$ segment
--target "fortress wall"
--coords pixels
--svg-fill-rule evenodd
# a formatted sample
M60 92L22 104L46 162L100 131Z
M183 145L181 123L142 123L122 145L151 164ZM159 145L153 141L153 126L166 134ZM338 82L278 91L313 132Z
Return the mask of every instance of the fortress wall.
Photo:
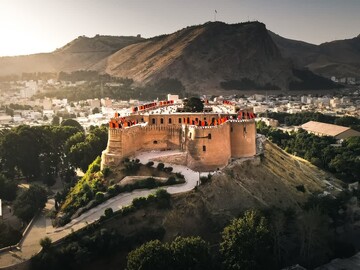
M127 157L133 154L137 151L141 149L142 144L143 140L143 136L142 127L140 126L134 126L132 127L123 129L122 140L122 150L123 148L122 154L123 158Z
M187 136L188 136L187 140L186 149L188 153L188 166L193 169L201 171L214 170L227 164L231 156L230 137L230 125L227 123L220 126L212 127L190 127Z
M133 149L140 150L159 150L176 149L180 149L181 135L181 126L149 126L143 127L138 132L141 133L141 141L136 139L135 142L130 143L126 143ZM126 140L125 138L124 144ZM138 145L131 145L136 144Z
M250 121L248 122L230 122L230 131L231 153L231 157L236 158L247 157L256 155L256 128L255 121Z
M106 150L102 154L102 167L107 166L117 166L123 158L130 156L141 150L158 150L179 149L181 141L181 126L148 126L144 127L138 126L133 126L133 127L121 129L109 129L108 144Z

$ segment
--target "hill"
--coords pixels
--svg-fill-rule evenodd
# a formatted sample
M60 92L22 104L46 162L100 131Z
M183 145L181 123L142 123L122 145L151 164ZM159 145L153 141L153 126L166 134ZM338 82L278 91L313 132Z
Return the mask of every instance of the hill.
M330 187L330 183L338 182L333 177L302 159L289 155L270 142L266 142L264 146L264 156L253 159L235 161L221 171L212 176L210 181L200 186L195 191L173 195L171 199L171 209L159 209L155 207L140 209L128 215L111 219L102 225L100 229L114 229L130 238L141 239L140 243L146 237L153 236L153 232L164 232L164 241L170 241L179 236L189 236L198 235L211 243L215 243L219 241L221 231L230 220L241 215L246 209L261 209L267 211L273 211L277 209L287 211L291 208L296 212L302 212L301 207L308 199L311 194L322 192ZM96 269L101 266L110 269L125 269L126 253L122 250L110 258L104 258L85 266L88 269Z
M43 53L30 55L9 57L0 57L0 76L25 73L44 72L58 72L62 71L69 72L79 70L97 70L101 65L101 61L116 51L131 44L142 41L144 39L137 37L130 37L102 36L98 35L92 38L81 36L62 47L51 53Z
M24 56L0 58L0 76L34 72L70 72L80 70L90 70L108 74L115 77L130 78L134 80L136 84L141 86L155 83L163 79L176 79L183 84L188 92L223 94L225 90L233 90L232 93L241 90L316 90L337 89L339 86L317 74L328 76L343 74L354 76L360 67L359 39L332 42L318 46L299 41L295 41L283 38L267 30L264 24L257 21L234 24L228 24L220 22L209 22L202 25L188 27L171 34L145 39L137 37L124 37L102 36L98 35L92 38L80 37L54 52Z
M342 77L346 77L350 76L357 77L360 71L360 36L351 39L339 40L316 45L310 44L305 42L287 39L269 31L269 33L284 57L292 60L297 66L308 68L315 73L328 77L333 76Z
M273 85L279 88L286 88L288 84L293 78L291 67L287 61L283 59L278 49L267 32L264 24L258 22L229 25L219 22L185 28L172 34L151 39L143 43L126 47L109 57L106 72L114 76L133 78L136 82L145 82L154 81L167 77L179 79L189 90L221 90L220 83L226 81L240 81L245 78L256 83L256 86Z
M284 209L292 208L297 211L304 202L308 199L309 195L331 189L329 181L336 186L338 181L329 174L319 169L303 159L291 156L270 142L265 142L264 156L253 159L235 161L229 165L221 172L215 174L209 182L201 186L195 191L174 195L172 208L168 211L146 211L147 218L143 219L144 213L139 213L129 217L130 222L122 220L115 220L108 225L118 229L126 235L130 235L139 231L141 227L148 226L154 227L163 226L166 231L165 239L171 239L178 235L200 235L208 240L218 234L217 228L222 228L231 219L238 216L244 211L251 208L260 209Z

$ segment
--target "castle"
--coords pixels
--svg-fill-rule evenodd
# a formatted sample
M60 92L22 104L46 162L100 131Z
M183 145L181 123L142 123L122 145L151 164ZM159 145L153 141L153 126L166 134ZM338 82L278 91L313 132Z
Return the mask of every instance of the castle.
M204 112L193 113L182 112L180 107L171 100L145 104L137 107L133 107L128 116L122 117L117 113L109 122L109 132L107 148L102 152L102 166L115 167L121 163L124 158L129 157L140 151L163 150L180 150L185 154L186 166L198 171L210 171L226 165L232 159L250 157L256 155L256 135L255 116L251 109L238 110L231 102L225 101L220 105L204 106Z

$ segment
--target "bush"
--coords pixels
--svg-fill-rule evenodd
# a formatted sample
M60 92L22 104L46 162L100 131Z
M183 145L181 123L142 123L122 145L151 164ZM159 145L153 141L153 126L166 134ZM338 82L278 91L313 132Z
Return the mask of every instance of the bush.
M173 176L171 176L167 179L166 184L167 185L172 185L176 183L176 178Z
M297 191L299 191L305 193L305 189L304 185L299 185L297 186L296 187Z
M148 167L152 167L154 164L154 162L152 161L150 161L146 163L147 168Z
M164 163L158 163L157 168L158 170L162 171L163 170L165 166Z
M205 184L205 183L209 182L209 178L206 176L201 176L200 178L200 182L201 184Z
M88 173L92 173L99 172L100 170L101 158L98 156L89 166L87 172Z
M183 174L178 172L177 173L176 171L175 176L180 179L184 179L185 178Z
M147 199L144 197L140 197L138 198L134 198L132 202L132 205L136 208L141 208L147 205Z
M114 186L110 186L108 189L108 193L113 196L114 195L118 194L117 193L117 191L116 186L112 185Z
M171 196L166 190L162 189L158 189L155 193L156 200L158 208L162 209L169 208L170 206L170 198Z
M109 176L111 173L111 169L109 167L105 167L102 171L102 173L105 178Z
M100 202L104 201L104 199L105 197L103 192L97 192L95 196L95 198L96 202Z
M108 218L112 216L113 216L114 213L112 208L107 208L106 210L105 208L104 214L106 218Z
M40 240L40 244L42 248L44 251L48 251L51 247L52 243L52 241L49 237L45 237Z
M171 167L165 167L164 170L165 172L169 173L173 171L173 168Z

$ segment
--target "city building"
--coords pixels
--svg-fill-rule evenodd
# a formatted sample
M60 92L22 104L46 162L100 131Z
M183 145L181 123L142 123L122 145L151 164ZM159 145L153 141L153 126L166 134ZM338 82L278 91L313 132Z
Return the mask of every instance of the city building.
M312 133L318 136L330 136L335 138L339 140L344 139L355 136L360 136L360 132L354 130L348 127L345 127L337 125L313 121L310 121L300 126L300 127L310 133Z

